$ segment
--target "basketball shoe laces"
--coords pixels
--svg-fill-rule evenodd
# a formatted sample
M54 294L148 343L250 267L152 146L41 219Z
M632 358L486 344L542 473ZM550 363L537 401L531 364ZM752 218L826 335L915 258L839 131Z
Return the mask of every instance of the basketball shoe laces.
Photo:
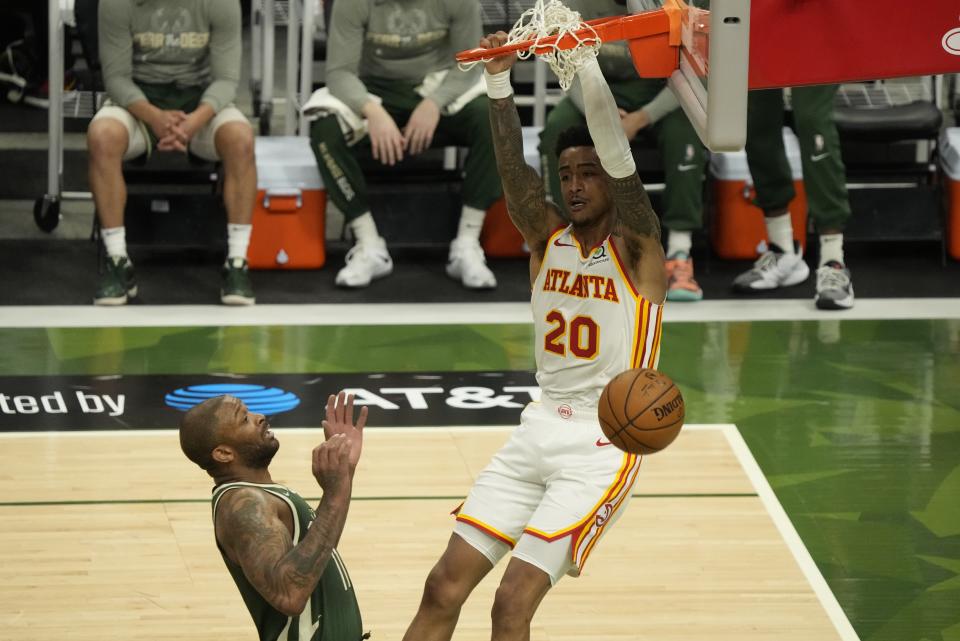
M818 270L817 275L818 279L817 290L819 291L834 290L844 290L848 287L850 280L844 269L834 267L827 264L827 269L822 268Z

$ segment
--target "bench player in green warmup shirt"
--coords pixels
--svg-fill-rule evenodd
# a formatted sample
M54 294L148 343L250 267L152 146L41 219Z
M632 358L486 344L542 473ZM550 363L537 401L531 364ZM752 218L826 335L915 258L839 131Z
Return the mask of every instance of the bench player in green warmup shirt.
M488 267L479 239L487 209L503 195L497 172L488 120L488 98L481 94L456 108L480 81L480 68L462 72L454 64L453 53L473 47L482 35L480 4L475 0L340 0L333 5L327 49L326 82L331 95L343 103L358 118L366 120L369 135L350 147L335 115L322 118L311 125L311 142L328 195L342 213L356 241L334 281L341 287L360 288L392 273L393 262L376 225L368 197L366 180L358 158L369 156L389 167L430 147L453 145L467 147L461 194L462 204L457 235L451 243L445 272L468 289L490 289L496 287L496 277ZM446 74L430 89L427 80L446 70Z
M215 479L212 501L216 544L255 624L261 641L359 641L370 636L363 633L360 613L351 579L335 548L343 530L351 498L353 477L362 447L362 433L368 411L364 407L354 422L353 398L342 393L329 397L323 424L326 441L312 451L312 471L324 493L316 512L303 498L285 486L273 483L267 467L280 446L263 414L251 413L242 401L229 395L206 400L186 413L180 424L180 443L185 455Z

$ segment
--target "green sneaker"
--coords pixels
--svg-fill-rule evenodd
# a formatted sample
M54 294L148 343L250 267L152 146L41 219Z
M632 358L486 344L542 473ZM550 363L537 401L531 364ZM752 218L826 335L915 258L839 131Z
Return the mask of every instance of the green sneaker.
M112 257L108 256L104 262L94 300L94 305L113 306L125 305L129 299L137 296L138 290L132 264L127 256L118 256Z
M254 293L249 278L247 261L242 258L228 258L224 264L222 270L221 302L226 305L253 305L255 301Z

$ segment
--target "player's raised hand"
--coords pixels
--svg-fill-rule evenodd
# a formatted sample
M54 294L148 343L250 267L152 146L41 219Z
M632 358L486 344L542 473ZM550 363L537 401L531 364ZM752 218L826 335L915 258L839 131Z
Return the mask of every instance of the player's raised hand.
M312 450L312 472L319 485L323 489L325 497L333 497L350 498L353 467L350 462L352 447L348 439L342 434L337 434Z
M517 54L515 51L503 55L497 56L485 62L486 71L491 75L511 69L517 59ZM508 34L502 30L480 39L479 48L484 49L493 49L505 46L507 44Z
M368 408L363 406L354 422L354 396L341 391L336 395L330 395L326 407L326 418L322 421L325 437L328 441L338 435L344 437L350 445L349 463L351 472L355 469L362 451L363 429L366 423Z

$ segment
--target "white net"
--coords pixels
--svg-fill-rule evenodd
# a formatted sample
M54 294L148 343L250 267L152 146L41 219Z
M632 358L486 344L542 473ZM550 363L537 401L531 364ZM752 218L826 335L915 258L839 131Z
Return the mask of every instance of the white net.
M507 45L529 41L529 46L517 52L518 58L527 59L539 49L550 48L548 52L536 54L547 62L556 75L563 90L568 90L578 69L591 57L595 55L601 44L600 39L595 30L583 22L579 13L568 8L558 0L536 0L535 5L523 13L509 32ZM569 49L560 49L555 43L543 43L543 39L556 37L556 42L568 35L576 41L576 45ZM468 69L477 62L461 64L461 68ZM576 32L586 28L588 35L582 36Z

